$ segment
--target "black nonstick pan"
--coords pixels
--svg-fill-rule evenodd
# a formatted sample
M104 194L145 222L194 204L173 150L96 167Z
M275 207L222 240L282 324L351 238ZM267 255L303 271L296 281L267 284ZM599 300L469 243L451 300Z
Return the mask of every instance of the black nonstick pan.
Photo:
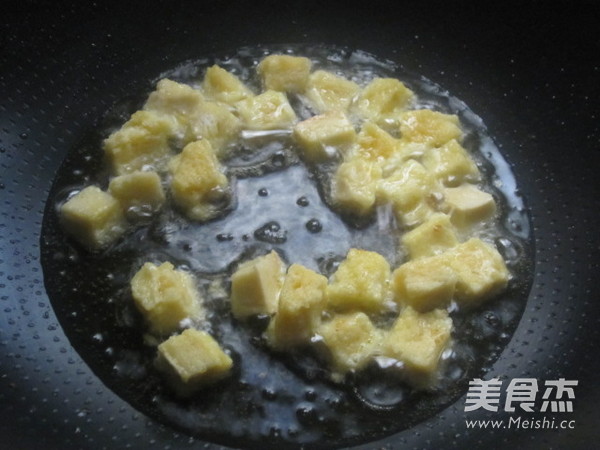
M111 385L87 355L77 353L78 344L62 327L78 318L67 319L50 301L45 287L53 283L41 268L40 239L46 203L54 177L68 152L81 144L113 106L151 88L150 82L182 63L258 45L308 44L360 49L396 63L405 71L428 78L462 100L482 118L515 176L532 224L531 287L523 295L524 310L516 329L483 379L500 378L505 389L513 379L536 379L540 386L536 411L496 411L465 411L466 392L441 410L437 409L402 432L376 434L355 444L362 448L595 448L598 434L600 390L596 377L600 370L598 284L600 240L597 233L600 159L599 147L600 33L597 29L600 10L593 2L577 2L552 6L543 3L417 2L343 4L339 2L231 2L59 3L9 2L3 4L0 44L0 448L220 448L220 443L261 448L260 442L247 443L224 438L215 443L167 424L125 402L122 389ZM576 381L568 411L540 411L545 381ZM499 427L466 424L474 420L504 420ZM350 444L327 442L328 448Z

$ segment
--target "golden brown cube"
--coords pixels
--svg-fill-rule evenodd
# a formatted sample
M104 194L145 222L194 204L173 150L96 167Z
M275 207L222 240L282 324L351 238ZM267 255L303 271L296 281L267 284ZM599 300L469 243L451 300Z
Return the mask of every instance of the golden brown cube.
M444 189L444 198L446 206L448 207L452 222L459 228L465 228L486 220L492 216L496 210L495 202L492 196L488 193L480 190L475 186L468 184L464 184L454 188L448 188Z
M377 312L384 309L384 304L389 295L390 266L384 257L375 252L357 249L350 249L345 260L341 262L337 270L333 275L327 290L329 305L337 310L344 311L355 310L367 312Z
M201 92L187 85L164 79L157 84L157 89L149 97L144 108L170 118L176 120L179 132L177 138L184 144L201 139L206 139L210 141L214 149L218 152L231 140L238 135L241 125L240 120L232 113L227 105L206 101Z
M452 328L452 321L445 310L438 309L422 314L407 306L401 313L394 325L385 338L383 345L383 354L402 362L407 372L408 378L416 384L426 384L432 374L437 370L441 354L449 342Z
M190 118L187 127L185 142L187 143L202 139L209 141L216 154L220 156L224 154L226 145L238 136L241 129L241 121L230 110L226 105L213 102L204 102L198 110L196 115Z
M277 91L269 90L259 95L240 101L237 105L237 109L245 127L249 129L259 130L282 129L288 128L298 121L296 115L288 101L285 94Z
M413 92L397 79L391 78L375 78L363 89L358 98L356 103L357 109L362 116L368 120L382 124L386 122L392 122L397 121L399 115L403 111L411 104L414 98Z
M337 152L349 146L356 139L356 134L353 126L342 111L331 111L326 113L312 117L296 124L294 128L294 137L301 147L306 158L310 161L321 161L335 157Z
M440 190L435 179L420 163L411 159L403 164L387 178L381 180L377 189L377 196L380 203L390 203L399 222L406 226L412 226L421 223L429 217L433 211L431 205L435 200L435 194Z
M438 308L445 308L453 298L457 281L457 275L450 265L447 257L443 254L410 261L398 267L392 274L392 288L395 300L399 303L410 306L416 310L423 312Z
M272 314L276 312L279 298L279 294L282 287L285 271L285 266L276 251L272 251L268 254L254 259L241 264L231 278L232 285L231 298L232 314L239 319L244 319L250 316L262 314Z
M425 143L434 147L437 147L445 144L453 139L461 139L462 133L457 115L450 115L426 109L408 111L402 114L400 120L400 128L402 139L407 141Z
M459 242L452 224L448 215L440 213L435 213L428 220L412 230L403 235L402 242L408 253L411 259L416 259L439 254L457 245Z
M477 181L480 177L479 171L476 165L467 152L455 139L454 139L440 147L429 149L423 156L422 164L447 186L456 186L466 181Z
M298 264L292 264L288 269L279 298L277 313L272 320L267 331L267 337L270 345L277 349L283 349L301 345L308 344L320 322L321 314L327 303L326 296L327 278L309 269Z
M399 141L392 136L373 122L365 122L363 125L357 138L357 145L352 156L363 158L373 162L383 162L395 158L400 152L400 148Z
M489 297L505 288L509 278L509 273L502 257L495 247L477 238L473 238L464 243L460 244L447 252L448 260L451 267L457 275L456 296L457 300L464 304L476 303Z
M155 90L149 96L144 106L145 110L175 117L180 123L188 123L188 118L197 115L198 110L205 101L201 92L188 85L167 79L163 79L158 82Z
M196 140L203 139L208 140L216 153L220 156L224 154L224 149L227 144L238 136L242 125L240 120L225 105L213 102L204 102L198 110L196 115L190 118L188 124L185 142L192 142Z
M196 288L193 277L188 273L175 269L171 263L166 262L158 266L152 263L145 263L132 279L130 284L133 298L136 306L148 324L151 332L160 335L170 334L178 329L182 320L188 318L200 318L203 314L201 307L201 298Z
M116 175L121 175L140 170L144 167L151 167L155 170L161 170L171 154L169 141L178 131L178 125L174 119L149 111L138 111L131 116L130 120L123 125L121 129L113 133L104 141L103 146L105 153L111 167L112 173Z
M346 111L361 88L357 84L345 78L323 70L317 70L310 75L305 94L313 106L318 112L322 113L333 110L337 110Z
M62 223L66 231L74 237L82 244L91 249L100 249L112 243L124 233L127 225L119 202L111 195L94 186L89 186L72 197L62 205L60 210Z
M262 78L264 87L268 90L272 90L295 93L304 91L305 90L312 64L309 58L286 55L271 55L264 58L259 64L257 68L257 72Z
M207 69L202 85L203 91L206 97L214 101L226 103L232 105L239 101L253 96L252 92L238 77L217 65L213 65Z
M228 186L228 181L218 161L210 143L206 140L200 140L187 145L180 154L174 157L169 164L169 169L172 176L171 183L171 191L175 202L191 220L204 221L213 218L220 213L223 207L222 203L227 194Z
M159 345L156 363L157 368L166 374L172 386L177 393L182 396L190 395L202 387L220 380L228 375L233 364L232 358L224 352L216 341L206 332L190 328L175 336L171 337Z
M165 201L165 196L159 175L155 172L151 171L145 172L137 171L129 174L116 177L112 179L109 184L109 191L119 202L124 211L131 216L136 217L146 216L160 209Z
M364 367L380 350L382 335L381 331L375 327L367 315L361 312L345 314L335 314L333 318L319 327L318 332L329 351L333 370L341 375L352 370L358 370Z
M382 171L379 165L359 158L355 158L341 164L336 171L332 180L332 187L331 194L334 205L347 213L359 216L364 216L372 212L376 199L377 184L381 178Z

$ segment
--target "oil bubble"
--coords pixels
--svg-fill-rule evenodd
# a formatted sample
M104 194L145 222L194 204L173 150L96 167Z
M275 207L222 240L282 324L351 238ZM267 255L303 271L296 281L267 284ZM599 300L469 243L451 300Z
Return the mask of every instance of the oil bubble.
M305 207L309 205L310 203L308 199L304 196L297 198L296 204L301 207Z
M322 229L322 225L318 220L313 218L308 221L305 226L306 226L307 230L312 233L319 233Z
M271 221L262 226L255 231L254 235L257 240L269 243L276 244L281 244L286 242L287 238L287 231L281 229L281 227L279 223L275 221Z

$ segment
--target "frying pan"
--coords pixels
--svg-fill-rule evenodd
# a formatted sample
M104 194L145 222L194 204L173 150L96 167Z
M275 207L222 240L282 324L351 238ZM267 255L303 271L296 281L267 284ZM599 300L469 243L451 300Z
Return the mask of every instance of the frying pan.
M156 2L109 4L6 2L2 20L0 82L0 364L0 448L220 448L145 417L104 385L83 361L64 334L46 294L40 262L40 231L45 204L54 175L67 153L113 104L139 90L140 85L185 61L250 45L269 43L324 43L361 49L401 64L405 69L431 79L468 104L484 120L516 176L521 194L527 201L535 238L535 266L532 286L519 327L486 377L579 380L572 412L560 416L576 422L573 429L466 429L465 419L509 419L509 412L464 412L465 397L434 416L402 432L363 444L361 448L593 448L598 436L600 389L596 376L600 369L597 351L600 326L598 275L598 208L599 131L600 33L596 30L600 10L591 2L566 3L560 7L534 2L525 4L506 2L490 4L371 2L354 5L332 2L256 3L244 2Z

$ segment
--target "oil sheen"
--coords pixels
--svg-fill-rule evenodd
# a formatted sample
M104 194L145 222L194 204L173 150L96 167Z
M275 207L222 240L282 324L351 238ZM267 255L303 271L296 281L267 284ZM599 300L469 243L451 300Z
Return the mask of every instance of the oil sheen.
M227 55L188 62L147 82L147 89L114 106L69 153L55 179L46 208L42 234L42 259L47 290L61 324L75 349L106 385L144 414L209 442L260 448L295 446L317 442L323 445L347 445L363 443L394 434L436 414L463 395L471 378L481 376L492 366L515 330L525 305L532 276L532 239L526 210L511 171L481 119L462 102L427 79L403 71L399 65L356 50L317 46L245 48ZM315 69L328 69L364 85L375 76L398 78L418 95L419 106L458 115L465 133L463 144L477 164L497 202L500 219L474 233L499 248L512 275L506 292L471 312L452 308L454 327L452 347L443 354L439 381L428 390L417 391L402 383L384 360L341 383L333 383L318 356L304 352L281 355L270 352L260 337L267 322L259 318L243 325L231 317L228 301L230 276L237 263L276 249L287 263L299 263L329 276L352 246L375 251L385 256L393 267L405 261L397 239L402 233L384 207L368 221L358 223L339 215L328 206L327 182L332 168L326 164L309 169L300 161L289 131L245 132L230 146L229 157L223 161L234 192L233 204L216 219L204 224L190 222L168 205L156 216L143 217L137 226L108 250L94 253L86 251L64 234L58 221L58 208L72 193L92 183L106 189L109 175L103 161L102 141L142 105L157 80L166 77L198 87L205 69L214 63L234 73L258 93L260 86L254 69L264 55L281 52L311 57ZM235 363L232 376L184 401L175 397L154 367L155 342L144 334L144 327L131 299L128 283L143 262L169 262L194 274L209 314L205 327L231 355ZM300 97L289 98L301 120L312 115Z

